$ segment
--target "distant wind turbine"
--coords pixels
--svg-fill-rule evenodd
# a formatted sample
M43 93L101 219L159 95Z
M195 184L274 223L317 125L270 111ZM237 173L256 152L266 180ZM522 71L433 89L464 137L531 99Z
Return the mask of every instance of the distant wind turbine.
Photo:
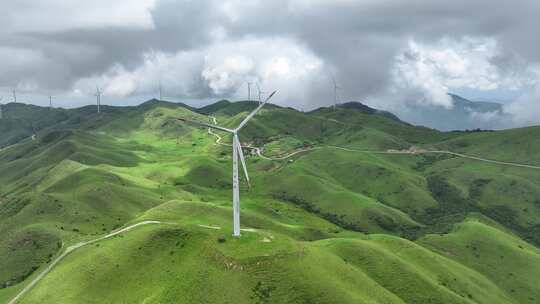
M261 95L265 93L266 92L261 91L261 89L258 82L256 84L258 92L258 100L260 104L262 102Z
M269 95L263 103L262 103L254 110L240 123L236 129L230 129L202 122L189 120L181 118L179 120L190 123L192 123L222 131L230 133L233 135L233 141L232 145L233 153L233 169L232 173L233 177L233 237L240 237L240 198L239 189L238 166L238 158L240 158L245 176L249 187L251 187L242 147L238 137L238 133L253 116L272 98L277 91L275 91Z
M49 109L52 109L52 97L50 94L49 99Z
M95 95L97 99L96 102L97 100L97 113L100 113L101 98L101 94L102 94L98 86L96 86L96 91Z
M333 84L334 90L334 108L337 108L338 102L338 90L342 89L339 87L334 77L332 77Z
M162 98L162 83L160 79L159 81L159 99L161 102Z
M248 101L252 100L251 99L251 87L252 83L251 82L247 82L248 94Z
M14 88L12 92L13 94L13 98L15 104L17 102L17 98L16 91Z

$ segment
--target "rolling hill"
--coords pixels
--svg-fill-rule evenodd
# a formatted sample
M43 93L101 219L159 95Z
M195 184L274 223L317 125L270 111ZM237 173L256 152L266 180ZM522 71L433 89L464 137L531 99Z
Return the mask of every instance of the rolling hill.
M0 263L0 302L8 303L53 263L54 267L19 299L19 303L494 303L539 303L540 287L534 281L540 274L540 170L486 162L448 154L423 152L446 150L494 160L540 165L537 149L540 129L536 127L492 132L447 132L411 125L390 114L353 102L334 109L323 108L307 113L276 106L265 107L240 133L244 145L263 147L264 158L246 152L253 188L241 183L243 237L232 238L231 202L230 147L216 144L216 137L203 128L178 122L179 117L212 122L211 116L224 126L234 126L258 103L222 101L198 110L182 104L152 100L137 107L105 107L99 116L91 106L78 109L49 109L19 104L6 105L6 118L0 121L0 209ZM98 239L113 231L146 221L157 221L78 248L56 263L57 259L70 246ZM231 139L222 134L224 144Z

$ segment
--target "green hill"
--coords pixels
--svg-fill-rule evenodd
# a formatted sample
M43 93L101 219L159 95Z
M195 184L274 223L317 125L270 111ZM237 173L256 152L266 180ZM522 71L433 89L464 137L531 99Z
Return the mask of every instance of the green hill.
M232 239L230 147L215 144L216 138L204 128L182 123L177 117L212 122L206 113L216 117L220 125L234 127L258 104L254 102L220 102L197 110L182 104L153 100L136 107L105 107L99 115L92 106L75 109L49 109L19 104L9 104L0 125L5 135L0 152L0 233L5 236L0 241L0 302L8 302L70 246L102 237L113 231L147 220L158 221L82 247L69 254L20 299L20 303L514 303L538 303L540 290L534 279L540 276L540 170L478 161L445 154L393 153L410 148L448 150L495 160L537 164L539 127L491 132L442 132L405 123L392 115L354 103L333 109L323 108L307 113L276 106L265 107L240 133L242 142L264 148L264 156L282 157L298 151L296 155L273 161L253 155L245 148L252 185L250 189L241 179L242 238ZM224 134L223 144L231 140Z
M476 132L450 140L444 142L437 145L439 147L453 150L451 151L460 152L481 156L488 156L494 159L502 161L525 163L536 165L540 165L540 155L536 152L540 151L540 139L538 135L540 132L540 127L531 127L499 131L495 132Z

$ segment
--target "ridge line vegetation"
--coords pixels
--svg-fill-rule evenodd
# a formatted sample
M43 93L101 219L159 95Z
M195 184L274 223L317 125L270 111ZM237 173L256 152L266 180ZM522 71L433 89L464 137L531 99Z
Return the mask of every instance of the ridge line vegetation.
M154 303L234 302L239 303L536 303L540 297L540 289L532 283L540 274L540 171L517 166L501 166L445 153L412 153L426 151L452 151L465 155L483 155L487 158L539 165L540 127L477 133L444 132L413 126L388 115L359 106L333 109L320 109L307 113L276 106L265 109L240 132L246 146L259 147L258 152L246 156L254 187L241 183L244 236L238 240L231 237L230 154L206 130L175 122L175 118L218 119L225 127L237 124L257 104L253 102L223 102L200 109L156 101L129 108L102 107L101 115L94 114L92 107L44 112L38 108L8 105L6 120L0 121L0 146L16 144L0 152L0 234L7 236L0 241L0 302L8 302L59 255L63 244L75 244L96 239L131 223L153 220L175 223L171 226L150 226L91 245L66 257L23 297L19 303L141 302ZM41 114L35 140L30 139L33 131L17 123ZM274 161L257 156L278 157L303 149L313 149L309 152ZM351 153L346 150L384 151L389 153Z

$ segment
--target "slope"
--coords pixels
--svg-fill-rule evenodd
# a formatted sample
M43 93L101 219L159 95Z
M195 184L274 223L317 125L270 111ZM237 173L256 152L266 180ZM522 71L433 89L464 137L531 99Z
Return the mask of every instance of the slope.
M325 148L300 153L287 160L273 161L247 156L253 187L241 182L243 238L231 238L230 169L230 148L214 144L215 138L204 129L180 123L176 118L182 117L212 122L210 118L179 105L152 101L139 107L106 109L102 115L92 115L89 109L74 109L72 118L41 130L35 140L27 140L0 153L0 233L10 236L0 243L0 299L9 299L68 246L103 236L110 231L145 220L160 220L164 225L146 226L72 252L23 298L20 303L140 302L155 303L171 302L350 303L534 303L540 290L525 281L538 276L538 268L523 266L537 261L538 249L523 240L534 242L534 230L539 220L540 182L538 172L520 168L509 168L448 156L413 154L376 154L368 150L404 149L414 145L438 147L479 135L419 128L361 108L321 109L315 113L302 113L292 109L273 107L263 110L242 132L241 139L255 145L264 145L270 155L293 151L301 147L347 146L369 151L361 153ZM255 104L243 103L215 114L220 124L234 127ZM516 261L507 267L496 265L495 248ZM470 240L483 240L482 251L489 259L475 258ZM513 283L504 277L513 265L520 270ZM500 135L496 132L484 135L485 146ZM516 149L513 141L504 150Z

